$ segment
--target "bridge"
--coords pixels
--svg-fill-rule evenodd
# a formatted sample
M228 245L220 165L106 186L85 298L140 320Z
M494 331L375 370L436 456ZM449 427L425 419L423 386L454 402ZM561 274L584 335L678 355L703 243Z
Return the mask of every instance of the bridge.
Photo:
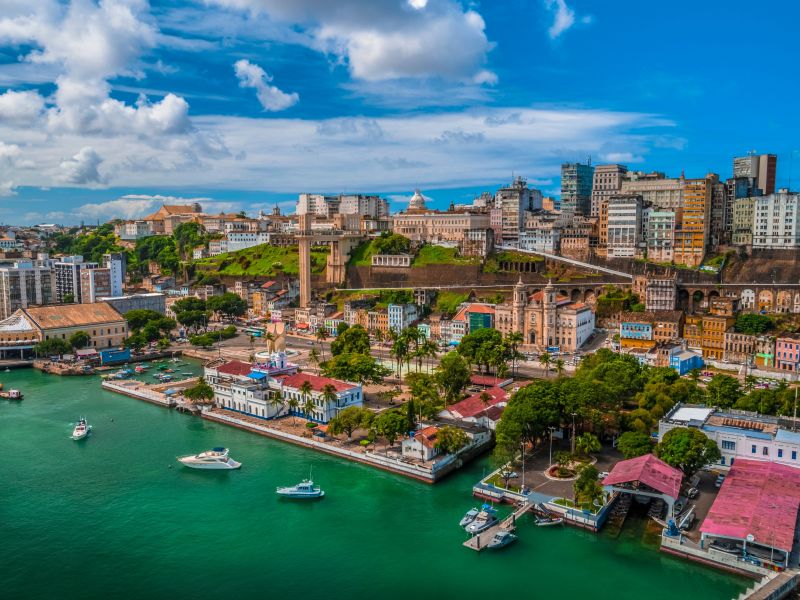
M581 261L553 254L537 251L524 250L516 247L497 245L498 249L540 256L556 261L563 262L575 266L597 272L601 272L625 278L632 281L634 276L629 273L612 269Z

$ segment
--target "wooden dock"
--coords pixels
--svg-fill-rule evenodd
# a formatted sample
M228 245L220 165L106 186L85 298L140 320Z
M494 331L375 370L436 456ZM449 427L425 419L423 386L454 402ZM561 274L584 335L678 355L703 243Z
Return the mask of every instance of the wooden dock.
M478 534L473 536L463 543L464 546L479 552L491 541L495 534L501 530L514 531L516 524L516 520L521 516L534 507L534 503L525 502L501 522Z

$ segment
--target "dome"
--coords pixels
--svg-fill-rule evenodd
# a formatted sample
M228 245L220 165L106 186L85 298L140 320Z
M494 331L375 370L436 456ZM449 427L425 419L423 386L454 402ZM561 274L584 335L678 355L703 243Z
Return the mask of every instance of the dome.
M409 202L408 209L411 210L425 210L425 199L417 188L414 193L412 197Z

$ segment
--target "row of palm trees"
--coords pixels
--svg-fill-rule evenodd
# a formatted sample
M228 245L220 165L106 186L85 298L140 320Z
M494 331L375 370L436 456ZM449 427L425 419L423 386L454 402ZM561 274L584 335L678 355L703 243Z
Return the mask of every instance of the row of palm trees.
M415 326L410 326L398 331L390 330L388 335L392 343L390 354L396 361L398 377L402 380L402 367L405 362L408 372L412 361L416 361L418 371L422 370L423 361L437 358L439 348L436 343L428 339L426 335Z
M552 356L547 352L544 352L539 355L539 363L542 367L544 373L549 372L550 368L550 365L553 365L559 378L565 371L565 363L563 359L559 359L553 360Z
M293 418L293 423L296 423L296 415L301 412L308 421L314 420L313 416L317 406L316 402L313 396L313 388L309 380L304 380L299 389L300 397L292 396L285 400L280 393L274 392L270 392L268 399L268 404L279 414L283 409L287 409ZM331 384L325 384L322 389L320 396L324 403L329 403L336 402L338 398L335 387Z

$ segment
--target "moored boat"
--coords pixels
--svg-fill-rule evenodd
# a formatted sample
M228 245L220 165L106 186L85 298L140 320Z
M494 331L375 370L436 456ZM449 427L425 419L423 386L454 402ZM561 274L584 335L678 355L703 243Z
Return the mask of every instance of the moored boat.
M228 456L229 449L221 447L216 447L211 450L194 455L190 455L176 458L180 463L190 468L208 470L226 470L237 469L241 467L241 463L234 460Z
M516 535L506 530L502 530L497 532L487 544L486 549L497 549L502 548L518 540Z
M542 526L548 526L559 525L563 523L564 519L560 517L554 517L549 516L545 517L537 517L535 520L536 525L541 527Z
M319 486L315 486L311 479L305 479L294 486L280 487L276 487L276 492L279 496L291 498L308 498L308 499L324 497L325 493Z
M87 437L91 431L92 427L88 424L86 418L81 417L75 426L71 438L75 441L83 439Z
M19 390L15 389L11 389L7 391L0 391L0 398L8 400L21 400L25 397Z
M485 505L473 521L466 526L466 531L471 534L477 534L495 525L498 521L495 509L489 506Z
M459 523L459 527L465 527L474 521L480 511L480 509L474 507L466 512L464 516Z

